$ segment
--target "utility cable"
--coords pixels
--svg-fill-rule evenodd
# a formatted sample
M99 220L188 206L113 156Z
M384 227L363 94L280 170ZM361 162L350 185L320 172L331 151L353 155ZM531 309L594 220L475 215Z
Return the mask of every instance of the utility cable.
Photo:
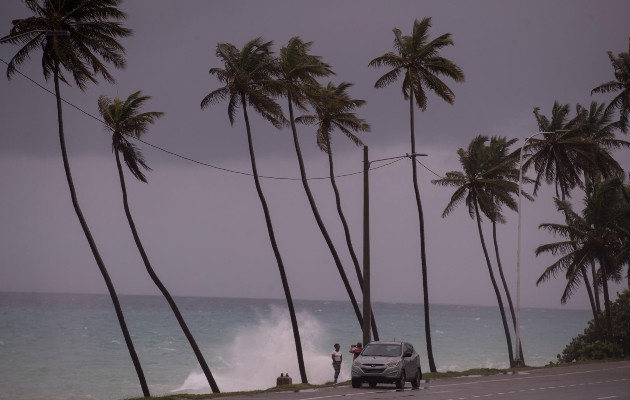
M254 174L221 167L193 159L179 154L158 146L139 138L130 137L146 145L165 153L184 160L200 165L226 172L231 173L248 176L252 176ZM102 120L98 117L90 113L61 97L61 101L89 117L101 123L110 130L112 129ZM48 93L56 97L55 93L32 78L22 72L18 69L14 69L18 74ZM259 178L279 180L290 180L294 181L301 180L301 178L268 176L260 175ZM379 166L375 167L370 167L368 171L379 169L395 163L409 156L400 156L399 158ZM364 173L364 171L357 171L357 172L335 175L335 178L347 177ZM307 178L307 180L320 180L331 179L327 176L325 177L317 177ZM0 58L1 62L8 66L9 65L5 60ZM435 174L435 173L421 163L422 166Z

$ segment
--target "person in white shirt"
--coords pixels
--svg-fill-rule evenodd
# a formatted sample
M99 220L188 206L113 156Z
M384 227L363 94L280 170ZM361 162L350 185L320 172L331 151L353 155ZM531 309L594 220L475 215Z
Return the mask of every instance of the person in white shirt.
M332 353L332 363L334 370L334 383L336 384L337 382L341 367L342 359L342 354L340 351L340 345L338 343L334 344L334 350Z

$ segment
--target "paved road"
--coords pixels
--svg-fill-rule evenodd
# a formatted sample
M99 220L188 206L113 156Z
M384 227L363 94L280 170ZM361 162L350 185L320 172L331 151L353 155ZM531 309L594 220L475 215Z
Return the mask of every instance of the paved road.
M346 386L298 392L269 393L238 397L230 397L230 400L392 400L415 397L419 400L474 400L478 399L509 400L630 400L630 361L615 362L529 370L515 374L480 377L445 378L422 382L420 389L411 389L409 382L404 390L397 390L389 385L380 385L373 389L364 385L360 390Z

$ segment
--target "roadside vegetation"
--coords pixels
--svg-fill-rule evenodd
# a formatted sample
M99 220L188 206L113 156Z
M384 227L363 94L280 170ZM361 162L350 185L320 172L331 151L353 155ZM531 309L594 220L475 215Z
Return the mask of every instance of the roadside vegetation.
M569 363L579 361L617 359L622 359L630 357L630 291L626 290L621 293L616 301L611 304L610 311L612 322L612 340L607 340L605 331L601 327L605 325L605 315L599 315L597 319L591 320L584 332L573 339L558 356L558 363Z

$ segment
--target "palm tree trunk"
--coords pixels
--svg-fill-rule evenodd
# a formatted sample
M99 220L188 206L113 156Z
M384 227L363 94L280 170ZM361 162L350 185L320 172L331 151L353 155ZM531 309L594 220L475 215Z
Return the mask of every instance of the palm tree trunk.
M289 111L289 115L295 149L298 159L302 184L306 193L312 212L319 228L332 256L349 297L360 326L363 327L363 319L359 307L340 259L337 252L318 211L317 207L308 183L303 159L300 148L294 119L291 94L288 94Z
M340 195L335 179L333 162L332 151L330 140L330 136L326 135L326 144L328 151L327 153L328 157L330 181L335 195L337 210L343 227L346 240L350 255L354 265L358 281L362 292L363 292L363 277L356 254L353 247L349 227L342 209ZM375 341L379 341L379 335L373 311L371 313L371 323L373 335Z
M592 310L594 320L596 325L597 325L598 318L598 314L597 310L593 293L586 269L585 267L582 267L581 270L589 298L590 303Z
M514 367L514 362L512 346L511 337L500 292L492 269L491 263L485 242L481 225L481 220L479 211L477 201L473 200L474 202L478 231L480 238L489 273L495 294L496 295L507 343L508 352L510 367Z
M596 267L594 262L591 262L591 271L593 282L593 286L594 296L597 313L598 315L601 313L600 296L599 286L599 281L597 278Z
M62 108L59 81L59 69L58 62L56 62L54 73L54 80L58 119L59 137L65 173L71 196L72 203L76 214L90 247L98 267L104 279L115 309L116 315L123 334L124 338L141 386L144 397L150 397L149 389L138 357L126 324L121 306L113 284L95 243L79 204L71 173L65 142L65 138L63 126Z
M510 292L504 274L502 267L498 245L496 223L495 221L492 221L493 233L493 238L494 246L498 269L509 307L514 328L516 330L516 321L515 314ZM519 337L519 359L522 364L525 365L525 360L524 360L522 344Z
M250 125L247 112L245 95L241 93L241 103L243 110L246 127L249 151L253 174L256 188L264 213L268 233L272 247L277 263L290 315L297 355L300 374L302 383L308 383L305 367L299 330L295 311L289 286L284 266L276 241L268 206L261 187L257 170L254 151Z
M436 365L434 359L432 346L430 322L430 313L428 289L428 277L426 257L425 232L424 229L424 219L417 175L417 166L414 155L416 151L414 126L413 91L410 91L410 96L409 100L410 110L411 142L411 158L412 166L413 184L417 206L420 231L420 240L421 262L423 290L424 322L427 350L427 355L429 362L430 372L437 372Z
M115 156L123 197L124 210L136 245L139 251L147 271L153 281L167 301L172 310L196 357L208 381L213 393L220 393L218 386L198 346L174 300L155 272L150 262L142 244L133 219L130 210L123 170L120 160L119 151L115 148Z
M608 283L607 263L602 259L600 259L600 268L602 272L602 283L604 295L604 301L606 324L606 338L609 343L612 343L613 335L612 323L612 319L610 307L610 301Z

